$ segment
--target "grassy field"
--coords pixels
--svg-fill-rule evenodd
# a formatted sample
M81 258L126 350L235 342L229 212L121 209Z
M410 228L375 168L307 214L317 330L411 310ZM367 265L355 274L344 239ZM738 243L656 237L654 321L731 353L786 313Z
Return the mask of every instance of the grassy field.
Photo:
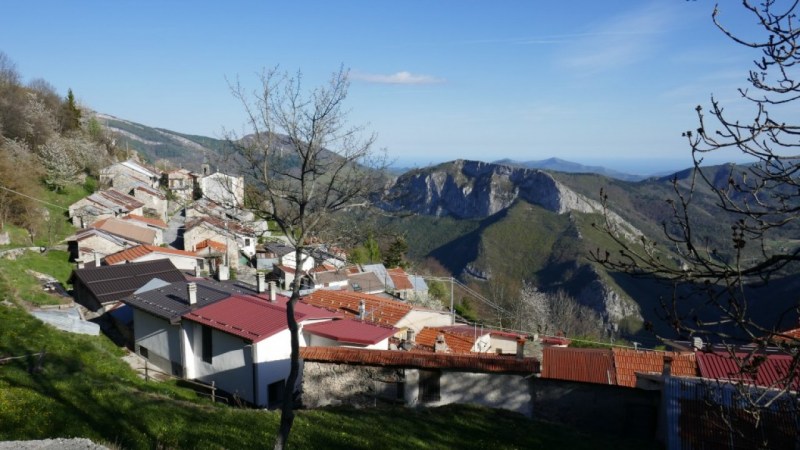
M106 338L74 335L56 330L29 316L22 307L0 305L0 358L21 357L0 364L0 440L23 440L62 437L84 437L122 448L258 448L270 443L279 421L278 412L234 408L215 404L172 382L145 382L119 358L125 353ZM336 408L298 412L290 442L293 448L359 449L378 448L427 449L543 448L608 449L647 448L640 442L590 436L569 428L533 421L513 413L469 406L450 406L419 410L398 407L369 409ZM51 270L60 279L65 278L66 255L57 251L44 254L29 254L16 261L0 260L0 289L7 289L2 296L13 303L45 303L38 297L39 286L25 277L25 266L41 271ZM36 369L39 351L45 352L40 369Z

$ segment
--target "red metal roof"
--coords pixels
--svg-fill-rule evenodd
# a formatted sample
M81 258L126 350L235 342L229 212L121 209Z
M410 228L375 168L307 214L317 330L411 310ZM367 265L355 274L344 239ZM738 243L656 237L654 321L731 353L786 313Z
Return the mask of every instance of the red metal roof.
M174 255L193 258L198 258L195 254L191 252L163 247L159 247L150 245L138 245L107 256L104 259L107 265L113 265L128 261L135 261L144 256L154 253L169 255Z
M539 372L539 362L533 358L516 359L512 356L504 356L489 354L455 354L414 352L387 350L375 350L339 347L305 347L300 349L300 356L306 361L375 366L413 368L465 370L494 373L514 373L527 374Z
M285 307L278 304L243 295L234 295L212 304L184 314L183 318L206 325L224 332L238 336L254 343L258 342L288 328ZM295 311L295 317L298 322L302 321L306 316L302 312Z
M336 320L307 325L303 327L304 331L320 336L340 342L364 345L374 345L396 333L398 329L345 318L344 320Z
M793 357L789 355L779 354L769 354L765 355L759 354L752 355L745 353L737 353L733 355L725 353L703 352L697 352L696 356L701 377L705 378L740 381L748 383L753 383L759 386L772 387L781 389L786 387L789 381L791 389L796 390L800 387L800 371L796 366L791 374Z
M409 304L368 294L345 291L318 290L300 299L302 303L338 311L349 317L358 317L360 301L365 301L366 321L395 327L401 319L405 317L412 308Z
M613 361L613 355L611 349L591 349L573 348L545 347L543 349L541 378L546 378L614 385L617 384Z
M388 269L386 270L390 277L394 285L396 290L412 290L415 288L409 279L408 274L401 268L394 268L392 269Z

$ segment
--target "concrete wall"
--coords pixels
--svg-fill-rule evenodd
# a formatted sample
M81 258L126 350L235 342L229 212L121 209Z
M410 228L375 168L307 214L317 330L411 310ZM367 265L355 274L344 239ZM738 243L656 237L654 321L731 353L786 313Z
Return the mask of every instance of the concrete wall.
M425 327L434 327L447 326L451 325L451 317L450 312L429 310L412 310L402 319L395 325L398 328L408 327L418 332Z
M516 338L507 337L499 336L491 336L491 351L495 352L499 349L502 353L507 354L516 354L517 348L517 342Z
M333 347L347 347L368 349L389 350L389 345L388 338L385 339L375 344L365 345L360 345L344 343L310 333L305 333L308 342L308 346Z
M152 261L156 260L169 259L174 264L176 268L182 271L194 271L198 263L198 258L175 255L169 255L157 253L151 253L136 259L136 262Z
M566 424L584 431L623 436L633 436L647 439L655 436L657 420L657 409L660 399L660 391L649 391L618 386L545 379L535 379L532 384L533 418Z
M180 325L171 325L167 320L152 315L133 307L133 326L136 352L141 354L140 347L147 348L148 355L147 359L164 372L172 374L172 362L182 364L180 336ZM179 372L177 376L183 376Z
M250 343L238 337L211 328L212 352L211 364L203 361L202 336L202 324L186 321L184 326L192 328L190 341L192 350L191 354L195 378L209 384L213 381L216 387L229 393L237 395L244 400L254 404L253 369L253 351Z
M144 205L143 209L149 208L155 210L161 220L167 221L167 201L151 194L134 188L133 193L133 197L145 204Z
M494 408L505 409L520 413L530 417L532 413L531 381L522 375L482 373L453 371L441 371L439 380L440 392L440 401L425 402L424 406L440 406L453 403L462 404L475 404ZM407 405L414 406L422 404L419 383L420 378L418 369L406 369L405 401Z
M209 199L222 205L229 206L237 206L242 204L242 200L244 196L244 187L243 178L239 177L233 177L220 173L213 174L200 179L200 185L204 196Z
M119 245L107 239L94 235L79 241L78 246L91 249L103 256L115 253L124 249L125 247Z

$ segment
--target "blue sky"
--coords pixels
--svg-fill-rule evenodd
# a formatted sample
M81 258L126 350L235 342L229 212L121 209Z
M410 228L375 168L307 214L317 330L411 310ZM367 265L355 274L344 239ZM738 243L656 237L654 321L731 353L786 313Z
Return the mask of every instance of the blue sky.
M689 149L680 132L696 128L695 105L707 105L712 93L736 109L736 88L744 85L751 62L757 55L730 42L710 22L714 3L702 0L620 1L405 1L401 2L149 1L46 1L5 2L0 17L0 50L13 60L25 79L44 78L64 94L71 87L80 101L94 110L141 123L186 133L220 137L223 128L240 130L244 122L243 111L230 94L225 77L254 86L260 69L277 65L289 71L302 70L307 87L319 85L342 64L351 70L352 83L348 100L351 123L364 124L378 135L378 143L399 165L418 166L459 158L489 161L504 158L535 160L554 157L631 172L646 173L689 167ZM740 30L754 30L754 22L735 1L721 5L721 20ZM733 153L717 159L733 160Z

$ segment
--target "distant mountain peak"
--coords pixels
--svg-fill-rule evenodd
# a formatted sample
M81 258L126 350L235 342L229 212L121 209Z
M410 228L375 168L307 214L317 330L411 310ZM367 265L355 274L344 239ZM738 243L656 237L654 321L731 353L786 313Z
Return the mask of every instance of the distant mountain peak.
M493 162L497 164L534 169L547 170L570 173L591 173L605 176L625 181L639 181L646 178L644 176L629 174L617 171L600 166L589 166L555 157L551 157L543 160L519 161L506 158Z

